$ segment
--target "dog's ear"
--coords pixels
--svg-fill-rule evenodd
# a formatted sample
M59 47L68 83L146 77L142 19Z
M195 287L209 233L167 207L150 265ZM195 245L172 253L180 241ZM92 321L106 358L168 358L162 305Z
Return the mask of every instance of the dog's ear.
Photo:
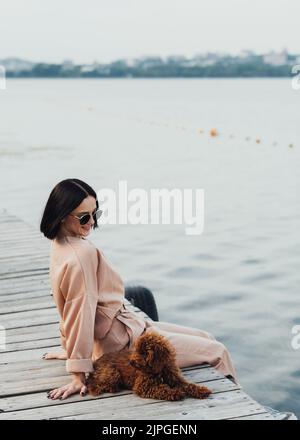
M158 342L156 345L156 352L155 356L161 360L161 362L168 363L173 362L176 357L176 353L175 349L171 343L164 337L160 336L159 344Z
M165 347L159 343L159 341L158 340L156 344L151 344L151 349L148 349L145 361L146 361L146 365L151 369L153 373L157 373L157 374L163 369L165 365L169 363L169 354L168 352L166 353Z
M149 350L149 352L148 350L146 354L146 358L145 360L147 365L151 367L153 366L153 363L155 359L154 358L154 352L153 350Z
M161 359L168 357L169 353L169 349L168 345L163 342L165 341L161 341L160 343L155 346L155 355Z

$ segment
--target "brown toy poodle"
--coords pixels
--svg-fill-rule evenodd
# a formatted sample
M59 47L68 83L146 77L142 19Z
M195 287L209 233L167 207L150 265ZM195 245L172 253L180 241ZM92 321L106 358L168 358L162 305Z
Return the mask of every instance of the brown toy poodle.
M122 388L130 389L139 396L143 398L151 398L172 401L181 400L188 396L200 399L206 398L211 394L211 390L205 387L187 381L183 376L180 369L176 364L176 353L174 348L166 338L154 331L150 331L141 335L136 341L132 350L122 350L118 352L106 353L94 362L94 372L90 373L87 379L87 390L93 397L105 392L113 393L118 391Z

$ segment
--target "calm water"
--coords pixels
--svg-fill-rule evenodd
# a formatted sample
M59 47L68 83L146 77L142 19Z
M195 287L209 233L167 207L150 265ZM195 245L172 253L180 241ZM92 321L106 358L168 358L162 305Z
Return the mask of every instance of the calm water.
M154 291L161 320L201 328L210 332L227 345L235 362L240 381L246 391L262 403L281 409L293 410L300 417L300 351L291 348L292 327L300 322L299 290L300 280L299 264L300 244L299 224L300 212L300 134L299 113L300 91L292 91L290 80L9 80L5 91L0 91L0 183L1 205L38 228L43 207L53 186L63 178L76 177L85 180L97 191L103 187L117 189L119 180L127 180L129 188L205 188L205 227L202 235L188 236L181 225L116 226L106 225L89 236L104 252L126 283L141 283ZM221 135L212 139L207 132L215 126Z

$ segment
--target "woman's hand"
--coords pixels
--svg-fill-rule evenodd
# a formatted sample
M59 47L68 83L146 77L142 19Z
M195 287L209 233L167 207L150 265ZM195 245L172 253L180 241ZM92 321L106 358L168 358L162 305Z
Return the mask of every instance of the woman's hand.
M52 390L51 391L47 393L49 398L54 399L52 400L58 399L62 400L73 394L80 393L82 397L83 396L87 393L87 389L86 385L85 374L83 373L73 373L74 378L71 383L68 384L59 388Z
M53 359L67 360L67 352L64 350L62 350L58 352L52 352L44 353L42 357L42 358L46 360Z

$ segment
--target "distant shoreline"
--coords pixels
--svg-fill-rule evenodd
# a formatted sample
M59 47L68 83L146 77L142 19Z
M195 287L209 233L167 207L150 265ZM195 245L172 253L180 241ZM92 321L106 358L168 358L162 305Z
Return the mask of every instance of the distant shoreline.
M47 80L51 79L56 80L129 80L127 81L134 80L177 80L181 79L186 80L217 80L221 79L226 80L253 80L257 79L264 80L276 80L280 79L285 80L291 80L295 75L285 76L257 76L245 77L247 76L225 77L220 76L218 77L156 77L119 77L82 77L50 76L14 76L6 75L6 78L10 80L16 80L20 79L31 80L35 79L42 80Z
M300 55L292 55L284 52L259 55L247 53L243 56L227 56L215 54L200 55L191 59L183 57L168 57L164 59L157 57L147 57L133 60L127 59L119 60L109 63L75 64L70 60L66 60L62 63L34 62L17 58L7 58L0 61L0 66L5 72L7 78L97 78L101 79L110 78L127 78L131 79L148 78L168 79L173 78L288 78L293 76L292 69L300 71Z

